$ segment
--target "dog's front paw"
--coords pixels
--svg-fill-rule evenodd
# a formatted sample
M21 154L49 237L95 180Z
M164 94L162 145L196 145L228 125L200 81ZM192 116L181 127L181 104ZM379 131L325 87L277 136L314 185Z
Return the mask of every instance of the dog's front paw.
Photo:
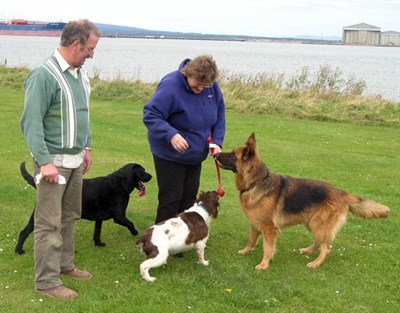
M208 260L205 260L197 262L202 265L207 266L209 265L209 261Z
M257 270L263 270L268 268L269 266L269 261L262 261L262 262L258 264L255 268Z
M100 242L95 242L95 246L100 247L104 247L107 245L103 242L99 241Z

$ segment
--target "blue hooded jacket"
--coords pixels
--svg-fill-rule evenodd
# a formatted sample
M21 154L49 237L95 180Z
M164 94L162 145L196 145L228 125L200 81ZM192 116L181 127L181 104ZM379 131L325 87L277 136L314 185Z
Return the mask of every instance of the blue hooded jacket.
M208 152L208 137L211 137L214 143L222 147L225 133L225 106L221 90L216 82L210 87L205 88L200 94L195 94L190 88L186 79L180 71L190 59L186 59L180 64L179 69L166 75L160 82L153 96L144 107L143 121L148 130L148 138L153 155L166 160L186 164L198 164L207 158ZM189 144L189 148L184 152L180 153L175 150L171 143L171 139L177 132L184 137Z

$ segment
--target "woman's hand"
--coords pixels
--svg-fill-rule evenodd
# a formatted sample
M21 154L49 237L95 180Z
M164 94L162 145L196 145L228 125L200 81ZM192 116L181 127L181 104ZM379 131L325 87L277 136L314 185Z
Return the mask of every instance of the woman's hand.
M178 133L171 138L171 143L173 147L177 152L181 153L186 151L189 147L189 146L186 140Z
M221 152L222 150L220 146L216 144L213 144L213 145L212 149L209 149L209 155L211 156L215 156L216 154Z

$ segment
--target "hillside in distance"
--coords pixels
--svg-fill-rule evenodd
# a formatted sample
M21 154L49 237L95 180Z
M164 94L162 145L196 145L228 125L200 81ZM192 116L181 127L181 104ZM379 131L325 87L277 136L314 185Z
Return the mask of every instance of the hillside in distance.
M245 41L265 40L274 41L290 41L329 42L336 42L340 40L339 38L330 37L326 38L317 38L309 36L279 37L265 37L255 36L235 35L213 34L209 34L180 32L176 32L155 30L151 30L127 26L123 26L108 24L96 23L102 33L102 37L113 37L136 38L145 38L178 39L205 40L222 40Z

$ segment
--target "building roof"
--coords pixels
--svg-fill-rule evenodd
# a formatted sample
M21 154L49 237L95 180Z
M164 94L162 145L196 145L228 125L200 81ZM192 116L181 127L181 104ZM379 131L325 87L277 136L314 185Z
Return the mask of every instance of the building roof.
M364 23L354 24L356 25L346 26L342 28L345 30L355 30L372 31L380 31L381 29L382 28L378 27L368 24Z
M400 32L391 30L390 31L386 31L381 33L383 35L400 35Z

